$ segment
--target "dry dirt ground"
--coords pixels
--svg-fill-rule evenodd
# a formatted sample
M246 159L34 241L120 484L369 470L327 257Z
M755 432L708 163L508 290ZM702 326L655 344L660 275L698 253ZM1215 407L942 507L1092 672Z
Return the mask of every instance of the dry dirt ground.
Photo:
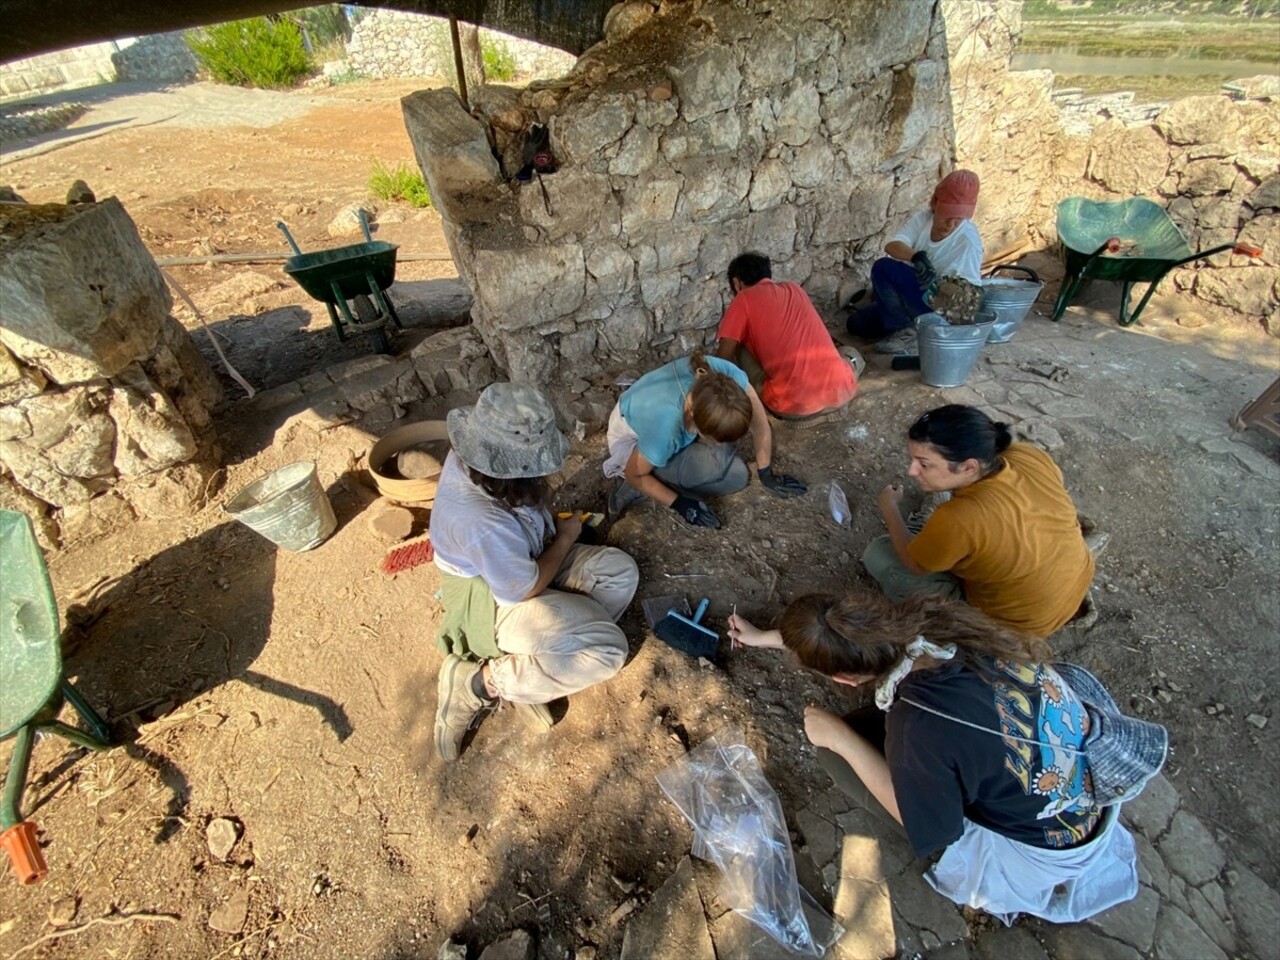
M25 809L41 826L51 874L42 886L20 889L1 877L0 956L432 958L448 936L477 949L516 927L535 933L540 957L561 959L593 944L604 958L618 955L627 915L669 876L690 847L690 830L658 790L654 775L727 724L744 729L790 817L827 786L800 731L804 704L844 705L834 689L761 651L739 654L717 666L693 664L648 635L637 603L624 620L634 655L617 679L573 698L555 731L535 741L507 711L486 721L459 763L446 767L432 754L438 579L430 565L388 580L375 571L382 551L359 516L368 503L342 445L279 429L286 413L246 403L226 378L227 400L217 422L227 470L222 494L184 522L144 523L54 554L49 565L61 608L84 601L100 612L68 659L68 670L126 745L91 755L46 740L36 748ZM812 484L807 498L781 503L754 485L722 504L723 531L690 530L653 506L634 510L607 534L639 559L643 595L710 596L713 621L731 608L766 622L803 591L867 586L857 555L879 528L875 493L905 472L902 432L916 414L947 399L969 399L1049 423L1065 442L1055 453L1081 510L1115 538L1099 565L1100 621L1091 632L1063 631L1056 648L1099 672L1124 706L1170 726L1174 747L1168 773L1190 809L1214 827L1232 855L1275 885L1280 829L1276 800L1277 573L1277 444L1253 432L1231 441L1227 418L1277 375L1277 343L1253 329L1215 325L1188 332L1155 307L1143 329L1123 333L1114 325L1115 291L1096 290L1056 328L1036 317L976 371L969 393L932 390L874 356L860 395L841 420L809 430L777 427L780 463ZM306 248L336 244L323 230L340 205L362 197L371 159L412 160L396 100L410 85L372 82L303 95L308 111L269 126L128 126L5 164L1 177L33 201L58 200L74 178L122 199L156 257L282 249L273 221L287 218ZM248 377L267 387L366 352L366 343L336 344L322 311L273 264L174 268ZM333 539L311 553L286 554L223 515L217 503L261 472L302 457L318 460L341 524ZM557 497L562 505L602 509L601 436L577 443ZM383 204L379 234L416 253L445 251L436 214ZM80 924L113 912L149 911L177 918L102 925L22 951L54 930L49 915ZM241 836L225 863L210 855L204 829L214 817L235 820ZM855 516L851 527L835 526L825 504L832 479L847 491ZM401 281L453 276L448 261L403 263ZM235 935L210 929L211 913L248 911ZM706 903L714 903L715 871L700 864L697 875ZM821 890L797 836L798 866L811 891ZM412 408L410 417L440 415L445 402ZM1065 380L1040 375L1057 363Z

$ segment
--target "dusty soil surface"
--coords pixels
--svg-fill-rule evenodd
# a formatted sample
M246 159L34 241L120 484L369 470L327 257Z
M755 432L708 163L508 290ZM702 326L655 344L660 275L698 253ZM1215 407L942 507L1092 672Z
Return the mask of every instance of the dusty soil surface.
M0 912L0 956L432 958L448 936L479 949L515 927L535 932L540 957L561 959L588 945L616 957L629 913L668 877L690 845L690 830L656 787L655 774L726 725L744 729L790 817L829 785L805 744L800 722L805 703L848 706L839 692L764 651L738 654L715 665L692 663L648 634L637 602L624 621L634 655L617 679L574 697L553 733L535 739L508 710L486 721L459 763L446 767L433 755L438 577L429 565L387 580L375 570L383 552L360 516L370 499L345 434L280 429L286 414L242 402L231 382L218 425L229 493L277 464L316 458L341 522L335 537L312 553L285 554L222 514L216 502L181 523L144 523L54 554L49 565L61 608L81 603L96 615L76 636L67 669L126 745L92 755L46 740L36 748L25 810L39 823L52 873L41 887L7 889ZM1114 537L1099 566L1100 622L1090 631L1063 630L1056 649L1098 671L1126 707L1170 726L1175 747L1168 771L1188 807L1216 828L1233 855L1274 885L1280 834L1274 791L1280 760L1274 729L1278 662L1276 443L1253 432L1230 444L1227 418L1277 375L1277 344L1257 331L1216 325L1188 332L1155 307L1142 331L1117 330L1114 291L1097 290L1056 327L1035 316L977 370L968 391L935 391L874 355L859 397L840 420L809 429L776 427L779 464L811 483L807 498L782 503L754 485L720 504L723 531L691 530L654 505L635 509L606 533L639 559L643 595L710 596L713 622L732 608L766 622L802 592L867 586L857 556L880 528L875 494L906 471L902 432L917 413L952 398L1050 422L1065 443L1055 453L1081 511ZM132 126L5 164L4 178L34 203L59 199L74 178L122 199L156 257L280 250L274 220L285 217L305 248L335 245L324 227L342 204L364 198L370 160L412 160L396 98L411 88L382 82L307 94L308 112L269 126ZM268 387L367 351L367 343L336 344L323 311L272 264L172 267L254 382ZM559 505L603 510L602 436L577 443L557 495ZM436 214L383 205L379 234L412 251L446 251ZM113 912L169 915L92 928L21 951L63 922L82 923ZM215 817L234 820L240 838L225 861L210 854L205 829ZM855 521L842 529L826 512L830 481L848 493ZM401 281L453 276L449 262L403 263ZM456 396L409 410L411 417L438 416ZM698 867L705 902L714 903L715 871ZM797 864L809 890L822 889L803 854Z

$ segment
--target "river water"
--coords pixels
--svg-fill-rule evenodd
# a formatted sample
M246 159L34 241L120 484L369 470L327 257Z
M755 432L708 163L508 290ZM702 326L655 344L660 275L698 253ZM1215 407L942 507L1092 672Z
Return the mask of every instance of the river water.
M1134 76L1186 76L1205 75L1231 79L1269 73L1280 73L1280 57L1270 63L1239 60L1219 60L1188 57L1120 57L1081 55L1066 49L1048 53L1015 54L1012 60L1012 70L1049 69L1064 75Z

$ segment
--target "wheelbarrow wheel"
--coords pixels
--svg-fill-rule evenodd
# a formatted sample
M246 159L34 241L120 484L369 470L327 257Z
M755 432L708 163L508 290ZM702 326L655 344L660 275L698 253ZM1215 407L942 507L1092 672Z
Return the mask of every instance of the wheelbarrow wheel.
M376 322L379 318L379 314L368 295L360 294L353 299L357 320L362 324ZM386 329L386 319L384 316L382 325L369 331L375 352L382 354L388 354L392 352Z

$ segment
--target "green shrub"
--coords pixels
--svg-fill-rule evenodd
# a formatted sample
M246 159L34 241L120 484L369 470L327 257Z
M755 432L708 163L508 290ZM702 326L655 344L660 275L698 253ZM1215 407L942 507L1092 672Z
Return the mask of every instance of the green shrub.
M487 81L508 81L514 79L517 73L517 64L514 56L505 42L501 40L487 37L481 37L481 53Z
M314 47L321 47L331 44L335 41L342 43L350 39L352 30L350 23L341 5L337 4L329 4L321 6L312 7L297 11L289 15L297 20L307 31Z
M309 73L311 66L298 25L286 20L273 21L263 17L212 25L186 35L186 43L203 67L215 81L240 86L271 88L282 88L292 86Z
M402 162L392 169L379 160L374 160L367 188L377 197L386 200L403 200L415 207L427 207L431 205L430 195L421 173Z

